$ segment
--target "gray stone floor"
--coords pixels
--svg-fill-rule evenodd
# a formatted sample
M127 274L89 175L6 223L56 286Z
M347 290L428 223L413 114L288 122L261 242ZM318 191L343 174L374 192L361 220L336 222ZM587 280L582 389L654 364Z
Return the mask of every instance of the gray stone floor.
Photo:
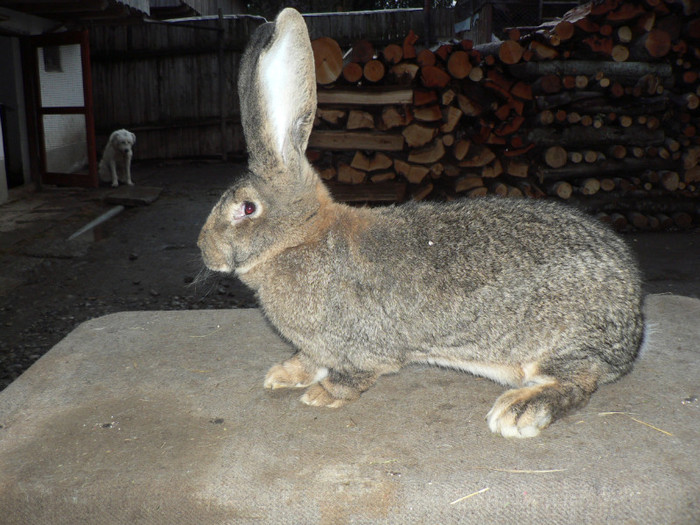
M273 333L256 309L117 313L82 324L0 394L0 506L5 524L208 524L287 523L292 524L397 523L652 523L687 524L700 522L699 382L700 300L670 295L651 295L645 311L652 328L646 348L632 373L613 384L602 386L586 407L554 423L535 439L511 440L491 434L483 418L503 388L488 380L439 368L411 367L381 379L357 401L338 410L313 408L299 403L299 390L266 391L261 385L268 366L289 356L291 349Z
M164 189L149 206L127 208L101 226L69 243L67 237L114 205L103 200L109 190L48 189L0 207L0 380L12 384L0 393L0 502L4 523L500 523L544 521L554 523L695 523L700 521L699 468L700 324L700 274L700 236L697 230L681 233L637 233L624 235L639 256L649 294L647 311L652 329L649 344L632 374L600 390L586 408L561 420L533 440L513 441L491 435L483 418L502 388L490 381L451 371L414 366L382 379L357 402L337 411L313 409L298 403L299 391L266 391L260 386L267 368L291 352L260 317L252 297L236 280L211 277L201 282L196 236L209 210L241 165L203 164L136 165L136 184Z

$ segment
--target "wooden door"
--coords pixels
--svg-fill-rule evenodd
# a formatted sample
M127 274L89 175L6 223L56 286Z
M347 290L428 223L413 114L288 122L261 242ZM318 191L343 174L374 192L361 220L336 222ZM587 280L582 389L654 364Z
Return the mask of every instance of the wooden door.
M38 144L40 178L43 183L65 186L94 187L98 186L90 64L88 31L76 31L32 37L29 58L34 87L35 126Z

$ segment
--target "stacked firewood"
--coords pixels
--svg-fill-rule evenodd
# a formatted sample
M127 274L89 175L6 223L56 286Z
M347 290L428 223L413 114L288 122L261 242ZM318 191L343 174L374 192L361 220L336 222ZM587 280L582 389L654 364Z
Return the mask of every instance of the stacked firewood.
M577 7L559 20L534 28L510 28L502 41L476 46L468 40L444 44L431 49L417 49L417 36L411 32L403 42L377 49L368 41L359 41L344 55L336 42L328 38L314 40L319 106L308 154L340 199L367 201L494 195L556 198L571 201L611 222L618 228L661 229L692 226L700 209L700 9L689 0L603 0Z

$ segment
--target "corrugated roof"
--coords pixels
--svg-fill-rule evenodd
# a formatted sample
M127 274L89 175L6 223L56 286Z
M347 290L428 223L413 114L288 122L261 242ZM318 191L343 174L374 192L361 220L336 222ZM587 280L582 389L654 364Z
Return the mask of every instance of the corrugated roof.
M10 10L43 18L65 22L78 23L92 21L114 21L126 18L142 18L150 13L150 5L149 0L34 0L30 1L24 0L0 0L0 8L5 8Z

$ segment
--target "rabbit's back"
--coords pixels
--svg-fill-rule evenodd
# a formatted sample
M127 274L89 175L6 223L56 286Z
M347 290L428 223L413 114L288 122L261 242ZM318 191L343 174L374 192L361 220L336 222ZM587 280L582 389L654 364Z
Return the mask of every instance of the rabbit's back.
M341 207L341 212L362 217L357 227L349 229L347 220L339 220L315 246L302 246L281 256L276 274L290 276L292 283L282 278L259 290L261 302L275 326L301 348L313 348L322 362L341 368L340 358L355 368L371 368L382 360L399 365L418 360L446 364L462 361L498 363L526 363L547 352L576 352L584 360L593 351L610 370L602 375L609 381L628 371L639 347L642 332L640 276L626 243L605 226L575 210L550 202L500 199L479 199L447 204L418 203L372 210L350 210ZM294 294L284 294L286 285L295 289ZM293 306L286 297L295 297Z

